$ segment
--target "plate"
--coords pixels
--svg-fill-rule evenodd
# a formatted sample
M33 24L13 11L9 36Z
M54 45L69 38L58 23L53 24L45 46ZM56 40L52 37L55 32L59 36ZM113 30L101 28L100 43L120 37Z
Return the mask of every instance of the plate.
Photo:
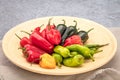
M49 17L39 18L27 21L16 26L9 30L4 36L2 42L2 46L5 56L13 63L21 68L22 68L29 71L42 74L53 75L70 75L84 73L89 71L94 70L104 65L110 61L113 57L115 54L117 47L117 42L114 36L108 29L101 25L93 21L81 18L65 16L53 16ZM77 27L81 30L86 30L86 31L90 29L91 28L95 28L89 34L89 38L87 42L89 44L93 44L95 43L100 44L104 44L109 43L109 45L102 48L100 48L104 51L94 55L95 60L94 62L90 60L87 60L82 66L74 68L62 66L61 68L51 69L44 69L39 66L40 65L33 64L31 67L31 64L27 62L25 58L23 56L21 50L18 49L19 45L19 40L15 35L15 33L19 35L20 37L27 36L29 36L26 34L21 32L21 30L23 30L29 32L34 29L34 28L43 24L44 24L44 27L42 27L42 30L45 26L46 24L47 26L48 20L51 18L53 18L51 22L51 24L54 23L56 25L64 22L62 20L63 18L66 22L66 26L75 25L73 21L74 20L78 21L77 22Z

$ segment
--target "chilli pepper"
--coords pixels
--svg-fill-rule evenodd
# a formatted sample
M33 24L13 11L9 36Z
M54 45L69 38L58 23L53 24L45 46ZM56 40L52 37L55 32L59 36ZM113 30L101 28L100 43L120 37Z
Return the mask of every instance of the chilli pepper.
M63 47L64 46L68 46L74 44L78 44L83 45L82 40L81 42L81 37L77 36L79 35L74 35L69 37L65 40Z
M59 54L63 57L65 58L73 56L69 53L71 52L65 47L59 45L54 48L54 52Z
M36 46L28 44L26 44L22 49L22 51L24 55L25 56L27 61L33 63L39 63L39 57L45 53L47 53L41 49L36 47Z
M63 63L65 66L72 67L77 67L83 64L84 62L84 57L81 55L75 55L74 57L68 58L63 59Z
M23 53L24 53L26 57L28 55L27 51L31 50L40 54L47 53L45 51L33 45L27 44L21 49L23 49Z
M46 39L46 37L47 33L46 35L47 31L49 31L51 29L55 29L55 25L53 24L54 25L50 25L50 22L52 18L50 18L46 27L41 31L40 35L44 38Z
M62 24L58 24L56 28L59 32L60 30L61 35L61 37L64 33L67 27L66 28L65 21L66 20L61 20L64 21L64 23Z
M75 26L70 26L68 27L72 29L73 27L73 29L69 34L69 36L71 36L75 34L76 34L78 29L76 28L77 26L77 21L74 20L73 22L75 22Z
M71 51L75 51L82 55L83 57L87 59L90 58L94 61L94 59L91 53L91 51L88 47L77 44L75 44L65 47L67 48Z
M46 53L41 56L40 57L40 62L39 63L40 67L48 69L52 69L56 68L56 63L55 58L51 55L47 53Z
M99 50L99 48L109 45L108 43L106 44L101 44L103 45L97 44L86 44L85 46L89 48L91 51L91 55L94 55L95 53L102 52L104 50Z
M36 27L32 32L36 32L40 35L41 35L40 31L42 26L44 25L43 23L40 27Z
M32 34L28 33L29 32L21 31L27 33L29 36L30 34L30 39L33 45L34 45L47 52L48 53L52 53L53 51L54 45L53 45L40 35L36 32L32 32Z
M38 65L39 61L39 57L42 55L32 50L28 50L27 53L28 55L26 59L27 61L33 63L37 63Z
M51 18L50 17L48 24L45 29L41 32L42 37L43 37L48 40L51 44L56 45L58 45L60 43L61 39L61 35L59 31L55 29L55 25L53 24L54 25L50 25Z
M73 22L76 22L75 26L71 26L67 27L63 35L62 34L62 38L61 45L63 45L66 38L76 33L77 31L76 27L77 23L76 21Z
M32 44L32 42L30 41L31 40L26 37L21 38L16 34L15 34L20 40L20 46L23 47L27 44Z
M96 48L96 49L109 45L109 43L105 44L101 44L103 45L97 44L86 44L85 46L89 48Z
M95 28L92 28L87 31L87 32L83 30L80 31L76 34L79 35L81 38L83 43L85 43L88 39L89 38L88 33Z
M55 58L56 64L59 66L57 67L61 67L62 61L63 59L61 55L56 53L54 53L51 55Z
M52 44L54 45L58 45L61 41L61 35L59 31L55 29L51 29L47 32L46 33L47 35L46 36L47 40Z
M55 46L50 43L45 39L41 36L35 32L31 34L30 37L31 42L38 47L49 53L52 53L54 47Z

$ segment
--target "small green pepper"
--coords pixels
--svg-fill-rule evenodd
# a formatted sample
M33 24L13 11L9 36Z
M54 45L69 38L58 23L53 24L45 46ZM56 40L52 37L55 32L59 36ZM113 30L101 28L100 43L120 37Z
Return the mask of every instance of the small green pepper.
M59 45L54 48L54 52L59 54L63 57L66 58L71 56L70 51L65 47Z
M63 59L63 63L65 66L72 67L77 67L83 64L84 62L84 57L81 55L75 55L74 57L68 58Z
M51 55L55 58L56 64L59 66L57 67L61 67L62 60L63 60L61 55L56 53L54 53Z
M94 61L92 54L91 56L91 51L88 47L77 44L75 44L65 47L67 48L71 51L76 51L80 54L85 58L87 59L90 58Z

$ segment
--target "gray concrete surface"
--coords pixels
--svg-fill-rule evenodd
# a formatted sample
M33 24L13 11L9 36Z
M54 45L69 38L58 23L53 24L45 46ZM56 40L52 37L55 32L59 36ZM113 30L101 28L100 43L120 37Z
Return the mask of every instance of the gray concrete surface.
M7 31L16 25L28 20L41 17L52 16L71 16L80 17L92 20L101 24L105 26L106 27L120 27L120 0L0 0L0 39L2 39L2 38Z

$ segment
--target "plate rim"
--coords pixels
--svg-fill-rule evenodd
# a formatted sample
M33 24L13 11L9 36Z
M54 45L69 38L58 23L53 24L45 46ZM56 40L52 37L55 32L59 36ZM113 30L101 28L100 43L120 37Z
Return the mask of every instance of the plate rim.
M34 20L37 20L43 18L57 17L69 17L73 18L82 19L86 21L90 21L99 25L104 29L111 35L113 40L114 40L115 46L116 48L114 48L113 54L114 52L113 56L110 57L109 60L108 60L105 62L100 66L96 68L96 69L104 65L108 63L114 56L117 50L117 45L117 41L114 35L113 33L112 35L112 32L102 25L96 22L92 21L88 19L75 17L69 16L50 16L48 17L43 17L29 20L19 24L15 26L9 30L8 29L7 34L6 32L2 40L2 46L3 52L8 59L14 64L19 67L26 70L37 73L51 75L68 75L79 74L81 73L74 73L70 74L72 73L65 74L67 73L63 74L65 73L61 74L57 73L53 74L45 72L41 72L40 70L40 72L36 71L33 71L24 67L20 65L15 63L14 61L10 60L9 56L5 54L7 53L6 52L4 48L5 44L4 43L6 42L4 42L7 36L8 33L9 35L10 31L14 30L17 26L25 23L30 22ZM94 68L87 71L81 72L83 73L94 70L96 70L94 69Z

